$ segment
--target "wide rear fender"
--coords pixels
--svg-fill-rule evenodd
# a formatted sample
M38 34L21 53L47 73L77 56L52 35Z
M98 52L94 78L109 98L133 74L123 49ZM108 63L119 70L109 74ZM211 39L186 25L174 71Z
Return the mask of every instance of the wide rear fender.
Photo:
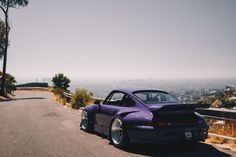
M153 117L153 114L149 111L142 111L138 110L140 111L127 112L120 114L124 117L121 117L124 124L124 125L128 126L133 125L138 125L136 126L143 125L144 125L151 121Z

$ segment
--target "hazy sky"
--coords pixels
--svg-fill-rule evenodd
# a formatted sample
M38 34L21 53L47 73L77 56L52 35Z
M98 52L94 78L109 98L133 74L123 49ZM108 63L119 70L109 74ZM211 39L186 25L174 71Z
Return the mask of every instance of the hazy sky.
M59 72L64 73L73 79L82 78L130 78L134 79L139 78L219 78L236 77L236 0L164 0L160 1L156 0L46 0L30 0L29 4L27 7L11 11L10 16L11 20L10 45L7 71L15 75L17 79L23 79L25 78L35 80L35 78L50 77Z

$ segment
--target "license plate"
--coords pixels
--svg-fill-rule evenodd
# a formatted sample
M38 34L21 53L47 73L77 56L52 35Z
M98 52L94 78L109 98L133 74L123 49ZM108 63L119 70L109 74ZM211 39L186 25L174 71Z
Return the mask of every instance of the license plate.
M192 138L192 133L190 132L186 132L184 133L187 140L191 140Z

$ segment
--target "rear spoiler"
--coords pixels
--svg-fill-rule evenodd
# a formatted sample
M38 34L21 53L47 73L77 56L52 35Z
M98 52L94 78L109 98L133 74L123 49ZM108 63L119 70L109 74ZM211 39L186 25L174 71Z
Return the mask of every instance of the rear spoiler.
M156 112L171 111L189 111L193 112L196 108L208 108L211 106L207 104L174 104L172 105L165 105L157 107L155 105L155 107L150 106L149 109L152 112Z
M195 108L210 108L211 105L209 104L189 104L195 106Z

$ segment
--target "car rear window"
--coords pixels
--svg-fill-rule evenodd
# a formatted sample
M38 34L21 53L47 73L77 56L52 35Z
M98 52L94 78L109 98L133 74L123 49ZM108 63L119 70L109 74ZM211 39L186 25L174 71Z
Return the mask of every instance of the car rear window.
M178 102L177 99L176 99L170 95L166 93L157 91L138 91L133 93L137 98L146 104L150 105L162 103L174 103Z

